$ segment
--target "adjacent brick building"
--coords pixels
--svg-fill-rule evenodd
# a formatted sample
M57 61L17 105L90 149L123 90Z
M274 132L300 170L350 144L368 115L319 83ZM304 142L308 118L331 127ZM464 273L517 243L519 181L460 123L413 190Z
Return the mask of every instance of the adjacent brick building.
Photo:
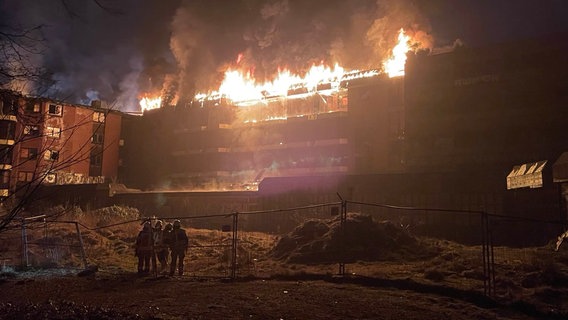
M2 114L0 119L1 171L2 181L0 195L6 197L15 194L28 192L26 186L41 184L45 186L80 185L94 185L114 180L118 175L119 151L122 113L95 105L91 106L78 105L42 98L30 97L9 91L2 91L0 99Z

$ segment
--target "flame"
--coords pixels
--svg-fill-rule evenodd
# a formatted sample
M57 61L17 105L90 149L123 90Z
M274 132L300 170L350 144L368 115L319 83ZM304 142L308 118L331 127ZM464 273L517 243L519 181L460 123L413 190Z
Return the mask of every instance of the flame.
M162 98L161 97L151 98L147 97L143 97L140 101L139 103L142 110L142 112L148 110L160 108L162 102Z
M318 65L313 65L304 77L292 74L288 69L279 70L277 75L274 80L259 84L249 72L245 74L237 70L230 69L225 72L224 79L221 84L218 91L214 91L209 94L200 93L195 96L196 100L201 100L207 97L212 97L225 96L235 103L239 103L254 100L260 100L267 97L276 96L288 96L288 90L297 85L304 87L309 91L315 91L318 84L325 82L339 82L344 73L344 69L337 64L333 67L329 67L323 64Z
M410 49L409 43L410 37L405 34L403 29L401 28L398 35L398 42L396 46L392 49L392 56L388 60L383 63L383 67L384 71L388 74L390 78L404 75L404 69L407 57L406 58L406 54Z
M326 90L336 91L340 88L342 81L375 76L382 72L377 70L357 71L359 70L347 71L337 64L331 67L322 63L318 65L314 65L302 76L294 74L289 69L280 69L273 80L262 83L258 83L251 72L243 72L235 68L230 68L225 71L223 80L218 90L205 93L199 93L195 95L194 100L202 102L206 100L212 101L226 98L236 105L241 106L273 97L288 97L293 94L313 94L317 92L319 84L325 84ZM390 77L403 76L406 59L406 54L410 49L410 37L405 34L402 27L398 34L398 42L392 51L391 57L382 64L384 72ZM143 111L161 107L162 99L144 97L140 102ZM238 65L243 60L243 54L239 54L236 61Z

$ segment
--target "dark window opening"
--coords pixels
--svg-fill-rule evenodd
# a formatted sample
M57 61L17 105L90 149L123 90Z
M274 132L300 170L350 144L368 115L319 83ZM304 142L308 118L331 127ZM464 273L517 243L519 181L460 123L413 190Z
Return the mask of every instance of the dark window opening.
M56 115L61 116L62 114L62 107L61 105L49 104L49 106L48 113L52 115Z
M103 144L104 140L104 135L100 133L94 133L91 139L92 143L97 144Z
M22 148L20 151L20 158L25 159L35 159L37 158L38 150L37 148Z
M92 154L90 158L90 165L93 166L101 166L102 164L102 155L100 154Z

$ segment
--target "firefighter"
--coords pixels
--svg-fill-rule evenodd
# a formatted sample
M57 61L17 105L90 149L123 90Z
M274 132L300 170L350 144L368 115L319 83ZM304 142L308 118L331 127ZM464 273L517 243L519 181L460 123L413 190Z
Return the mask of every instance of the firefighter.
M135 255L138 259L138 273L141 274L145 273L149 273L150 267L150 261L152 254L153 250L152 249L153 245L152 240L152 230L151 223L148 221L143 224L143 229L139 233L136 239L135 246Z
M165 249L165 258L167 264L170 259L170 251L172 240L172 235L173 227L172 223L168 222L167 224L166 222L163 232L163 242Z
M188 247L188 238L185 230L181 228L181 224L180 220L175 220L173 223L173 229L171 233L170 244L171 253L170 276L174 275L177 264L178 275L181 276L183 275L184 267L184 261L185 253Z
M162 228L163 221L157 220L154 227L153 231L154 247L155 257L153 258L152 265L156 273L160 273L166 271L167 265L168 248L164 240L164 236L165 232ZM156 258L160 265L160 269L158 272L156 262Z

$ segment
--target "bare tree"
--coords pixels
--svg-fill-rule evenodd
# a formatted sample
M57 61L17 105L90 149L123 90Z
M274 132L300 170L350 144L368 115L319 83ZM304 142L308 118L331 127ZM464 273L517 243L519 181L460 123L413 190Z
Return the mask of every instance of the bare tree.
M33 195L57 172L63 172L78 164L88 162L93 155L101 154L105 150L93 145L94 135L80 142L75 141L71 144L72 137L86 126L92 131L93 113L88 113L83 118L77 119L73 125L59 130L48 125L45 107L41 108L42 104L49 100L24 96L21 92L30 92L33 88L35 96L41 96L45 89L54 84L50 79L49 70L42 68L38 63L46 49L46 40L43 33L44 25L25 27L18 25L0 24L0 139L6 143L0 144L0 183L10 183L10 193L0 195L0 233L34 201L39 199ZM77 12L77 4L66 0L60 0L59 4L71 19L81 17ZM107 0L91 0L102 10L110 14L123 14ZM103 126L104 120L99 122L99 127ZM104 111L103 119L110 110ZM39 147L29 147L35 145Z
M34 63L42 53L44 49L45 40L42 33L43 26L36 26L28 29L14 28L10 26L0 25L0 87L23 91L28 87L46 80L46 70Z
M0 91L0 105L2 105L0 117L0 139L6 142L0 146L0 164L5 170L0 171L4 174L2 182L9 183L10 194L5 194L0 199L0 232L22 213L29 206L35 201L42 200L36 194L39 189L49 184L59 184L60 179L56 181L56 177L71 176L76 172L82 171L79 167L89 166L93 158L101 157L108 145L118 145L118 141L105 141L101 137L106 118L112 109L93 109L66 104L59 104L55 101L39 98L28 97L9 91ZM57 117L58 110L49 110L53 107L57 108L70 107L75 108L75 121L70 124L63 124L62 117Z

